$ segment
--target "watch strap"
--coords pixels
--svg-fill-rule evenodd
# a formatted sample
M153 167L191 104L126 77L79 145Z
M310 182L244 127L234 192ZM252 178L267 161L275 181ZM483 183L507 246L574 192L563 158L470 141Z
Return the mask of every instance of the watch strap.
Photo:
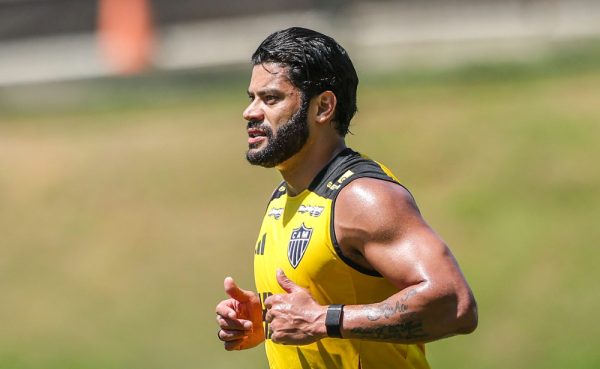
M326 329L328 337L337 338L342 338L341 331L341 326L343 315L343 304L333 304L328 306L325 321Z

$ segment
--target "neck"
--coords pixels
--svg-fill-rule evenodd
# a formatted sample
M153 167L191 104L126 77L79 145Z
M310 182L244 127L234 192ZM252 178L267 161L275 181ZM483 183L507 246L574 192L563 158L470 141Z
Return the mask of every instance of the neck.
M346 148L344 139L340 137L339 139L326 142L309 142L296 154L291 158L279 165L277 167L287 185L287 191L290 196L295 196L307 189L318 173L337 155Z

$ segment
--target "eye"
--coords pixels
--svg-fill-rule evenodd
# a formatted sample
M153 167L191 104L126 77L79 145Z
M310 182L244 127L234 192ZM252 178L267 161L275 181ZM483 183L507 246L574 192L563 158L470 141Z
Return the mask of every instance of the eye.
M269 104L273 104L277 102L278 101L278 97L273 95L266 95L264 98L265 103Z

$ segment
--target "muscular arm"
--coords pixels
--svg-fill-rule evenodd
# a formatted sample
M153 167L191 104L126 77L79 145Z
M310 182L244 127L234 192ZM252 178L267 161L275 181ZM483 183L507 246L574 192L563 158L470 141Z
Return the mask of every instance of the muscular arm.
M426 342L454 335L473 331L477 324L477 309L472 293L448 247L423 220L410 193L396 184L373 179L363 178L354 181L341 191L336 202L334 218L336 238L343 253L358 265L377 272L398 288L398 292L383 301L374 304L345 306L341 329L342 337L402 343ZM319 305L306 289L299 287L280 270L277 274L277 280L286 293L271 296L263 302L267 310L265 319L270 325L272 332L271 338L274 343L301 345L313 342L327 336L325 326L326 306Z
M471 291L449 249L439 237L426 223L421 216L411 195L403 188L395 184L374 179L364 178L353 181L338 196L335 209L335 228L337 240L344 254L363 267L377 271L398 288L399 292L377 304L345 306L341 335L345 338L358 338L406 343L431 341L452 335L472 332L477 324L476 304Z

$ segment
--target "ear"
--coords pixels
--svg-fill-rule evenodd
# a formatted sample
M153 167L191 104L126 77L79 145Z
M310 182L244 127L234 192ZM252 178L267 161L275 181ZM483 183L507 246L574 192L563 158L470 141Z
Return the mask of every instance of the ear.
M318 124L321 124L329 122L334 119L336 104L337 106L337 100L335 94L331 91L325 91L315 97L317 108L317 112L315 120Z

